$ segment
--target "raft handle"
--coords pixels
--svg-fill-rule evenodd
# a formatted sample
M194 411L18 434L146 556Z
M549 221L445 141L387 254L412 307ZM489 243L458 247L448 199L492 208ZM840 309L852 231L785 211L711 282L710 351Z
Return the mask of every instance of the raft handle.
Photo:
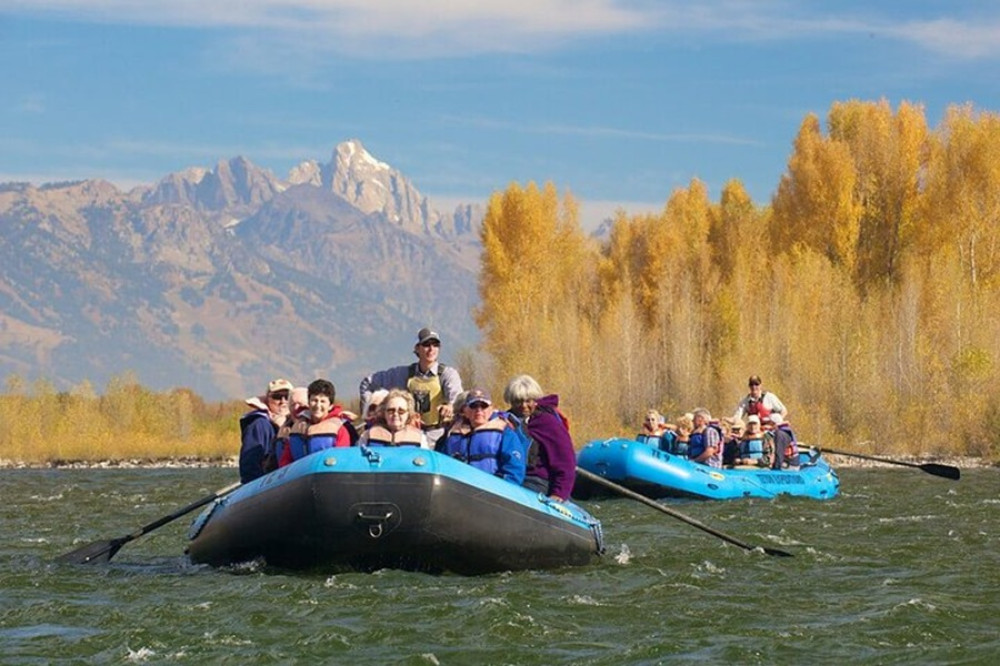
M393 515L393 511L387 511L383 514L369 514L359 511L356 516L361 522L368 523L368 531L370 536L374 539L380 538L384 532L384 525Z

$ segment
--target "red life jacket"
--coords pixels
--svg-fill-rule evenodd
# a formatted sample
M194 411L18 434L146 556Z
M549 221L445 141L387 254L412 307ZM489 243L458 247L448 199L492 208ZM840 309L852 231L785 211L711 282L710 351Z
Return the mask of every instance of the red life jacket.
M760 417L761 421L771 414L771 410L764 406L763 401L767 393L764 391L759 399L749 398L747 409L747 415L753 415L755 414Z

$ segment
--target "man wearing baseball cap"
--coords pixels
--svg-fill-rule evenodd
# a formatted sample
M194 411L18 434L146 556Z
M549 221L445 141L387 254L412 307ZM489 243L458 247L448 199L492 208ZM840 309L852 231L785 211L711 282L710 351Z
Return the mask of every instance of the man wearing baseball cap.
M461 378L457 370L438 361L442 337L432 328L424 327L417 332L413 350L418 362L397 366L370 374L361 381L359 388L363 414L374 390L383 389L389 390L396 388L407 390L413 395L417 411L421 418L421 425L431 443L443 435L443 425L453 418L452 403L463 390Z
M239 466L241 483L247 483L265 474L264 461L267 456L274 454L274 443L278 430L288 417L291 394L294 387L288 380L281 378L269 381L265 394L244 400L252 409L240 418L241 448L239 458Z
M481 388L476 388L469 391L465 396L459 417L449 431L446 437L441 438L434 449L462 461L490 474L500 477L517 485L523 485L527 458L527 442L501 414L494 409L489 392Z

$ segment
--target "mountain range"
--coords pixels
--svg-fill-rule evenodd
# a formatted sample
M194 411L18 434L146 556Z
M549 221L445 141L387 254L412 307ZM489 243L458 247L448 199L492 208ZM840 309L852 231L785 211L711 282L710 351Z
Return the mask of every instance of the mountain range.
M402 173L372 156L357 139L337 144L328 163L304 160L282 180L243 157L219 161L214 168L190 168L126 191L102 180L44 184L0 183L0 375L47 379L62 391L87 380L100 392L110 378L130 371L143 385L159 390L185 386L208 398L245 397L259 392L268 379L284 375L299 385L321 376L332 379L345 400L356 395L358 381L370 371L410 361L416 330L429 324L444 337L443 360L479 340L470 313L476 302L481 206L464 204L448 214L432 209L428 201Z

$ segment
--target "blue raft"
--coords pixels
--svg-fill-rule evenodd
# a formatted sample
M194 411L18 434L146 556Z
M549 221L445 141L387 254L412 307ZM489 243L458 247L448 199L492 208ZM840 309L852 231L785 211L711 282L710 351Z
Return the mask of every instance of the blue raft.
M621 438L591 441L578 452L578 467L651 498L678 497L702 499L771 498L781 495L801 496L816 499L831 499L839 493L839 476L817 452L800 452L800 469L773 470L758 468L713 468L633 440ZM598 492L607 493L602 488L578 476L574 489L574 498L585 499Z
M256 560L281 569L372 570L392 568L438 573L447 572L469 575L511 570L543 569L592 563L603 550L600 522L572 502L559 503L442 454L412 447L349 447L319 451L243 486L208 506L192 523L187 551L192 562L221 566Z

